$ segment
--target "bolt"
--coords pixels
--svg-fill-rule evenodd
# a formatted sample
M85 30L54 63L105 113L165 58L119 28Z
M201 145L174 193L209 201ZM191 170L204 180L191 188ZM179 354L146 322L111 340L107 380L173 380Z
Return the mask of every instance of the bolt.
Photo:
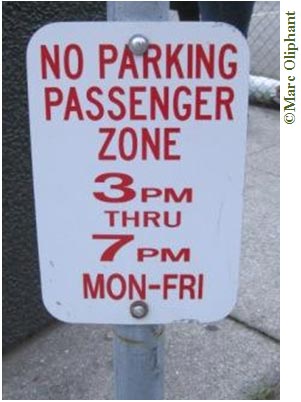
M135 318L139 318L137 319L144 318L148 313L148 306L145 302L141 301L136 301L131 304L130 309L131 315Z
M128 44L131 51L136 55L142 55L147 51L149 44L149 42L147 38L140 34L139 34L132 36L129 40Z

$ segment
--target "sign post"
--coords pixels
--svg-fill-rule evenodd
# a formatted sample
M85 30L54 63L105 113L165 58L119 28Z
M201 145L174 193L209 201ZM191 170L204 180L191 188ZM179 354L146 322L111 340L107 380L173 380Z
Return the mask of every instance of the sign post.
M46 25L34 34L28 46L27 65L32 161L43 303L51 314L63 322L114 324L114 362L116 377L116 394L118 399L163 399L164 324L183 319L210 322L222 319L232 310L237 298L248 100L248 49L245 39L235 28L221 23L168 22L168 2L108 2L108 22L65 22Z
M115 398L118 400L164 400L164 325L114 325L114 340L113 347ZM126 2L107 2L107 17L108 21L164 21L168 20L169 7L169 2ZM138 318L143 318L147 313L148 308L147 304L133 305L130 313ZM133 38L137 37L136 52L139 56L139 47L142 54L147 50L143 36L140 37L141 41L139 41L139 30ZM132 50L135 54L135 43L132 39Z

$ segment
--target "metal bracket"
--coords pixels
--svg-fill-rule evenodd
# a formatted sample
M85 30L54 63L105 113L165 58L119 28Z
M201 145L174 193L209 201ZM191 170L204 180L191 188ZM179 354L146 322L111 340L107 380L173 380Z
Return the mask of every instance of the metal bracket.
M107 4L107 20L110 21L167 21L169 17L169 1L118 1L114 2L110 1Z

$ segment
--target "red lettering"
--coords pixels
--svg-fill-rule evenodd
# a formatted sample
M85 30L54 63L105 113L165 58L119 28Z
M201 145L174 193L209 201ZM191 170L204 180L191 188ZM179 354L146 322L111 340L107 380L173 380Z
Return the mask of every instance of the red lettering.
M232 44L226 44L221 47L219 54L219 69L221 77L225 79L231 79L236 76L237 70L237 62L233 62L233 61L228 63L228 67L229 69L227 73L225 69L225 64L226 52L229 51L233 54L237 54L237 48Z
M162 278L162 285L158 283L153 283L147 284L147 279L146 274L137 275L131 274L125 276L117 272L107 275L98 272L93 279L90 273L83 273L82 279L83 281L83 295L84 299L102 299L109 298L113 300L118 300L125 298L131 300L136 299L145 300L147 297L146 290L162 290L162 296L164 300L169 299L170 291L176 291L175 295L181 300L185 299L192 300L199 300L203 299L203 290L204 278L203 274L196 275L190 274L164 274ZM149 252L150 257L155 256L157 249L145 249L138 260L142 263Z
M143 103L141 99L137 98L137 94L146 92L146 87L131 87L130 90L130 98L129 102L130 112L130 119L133 120L146 120L147 116L144 114L138 114L136 108L137 110L137 106L144 104Z
M184 201L188 203L192 202L193 191L192 188L186 188L182 189L180 193L178 194L175 192L177 191L172 188L165 188L162 190L158 188L142 188L141 191L141 200L142 202L146 202L151 198L157 198L162 196L163 195L164 202L174 202L178 203L180 202L184 202Z
M105 211L103 212L109 216L109 225L110 227L114 227L115 225L115 218L117 214L118 216L120 212L115 210L108 210L110 211Z
M178 253L176 254L169 248L162 248L161 255L161 261L165 262L169 260L168 259L173 262L177 262L181 260L183 257L183 261L186 262L190 261L190 249L188 248L184 248L180 249Z
M232 88L228 87L217 87L216 104L216 114L215 116L216 120L221 120L222 111L222 107L224 107L226 114L228 120L233 120L233 114L232 110L231 105L234 99L234 92Z
M76 117L80 120L84 120L84 116L81 107L76 88L71 86L68 94L66 106L64 116L64 120L69 120L70 118L71 113L75 113L77 115Z
M133 128L127 127L123 129L122 129L120 133L119 144L119 151L121 158L128 161L134 159L136 154L137 154L138 144L136 133ZM128 149L127 150L125 144L127 144Z
M99 133L107 135L106 136L105 140L98 154L98 159L101 160L116 160L116 155L112 155L106 154L107 150L111 143L114 136L116 130L113 128L100 128L99 131Z
M177 285L171 282L178 278L178 275L176 274L165 274L163 277L163 298L164 300L168 299L168 294L170 289L176 289L177 287Z
M170 202L172 201L177 203L179 202L183 202L185 199L185 202L190 203L192 202L192 198L193 192L192 188L184 188L180 194L178 196L173 188L166 188L165 190L165 194L164 201L166 202Z
M132 177L126 174L122 173L104 173L96 177L95 183L103 183L110 179L119 179L120 182L117 184L111 184L110 189L119 191L123 194L118 197L111 197L107 195L103 192L93 192L94 197L100 201L105 202L115 203L122 202L126 202L131 200L135 197L136 193L130 186L133 182Z
M121 274L113 274L108 277L107 282L106 289L109 297L114 300L118 300L122 299L125 295L126 294L127 286L125 279ZM119 286L119 291L117 290L117 286Z
M117 240L103 252L100 258L100 261L113 261L115 256L120 249L128 243L134 240L134 236L133 235L113 234L115 235L107 234L93 234L92 237L95 240Z
M181 222L181 211L171 211L173 212L165 211L161 212L153 211L135 211L131 212L114 210L112 211L105 211L105 214L107 214L109 219L109 224L112 228L118 225L124 227L128 227L130 222L135 227L143 226L144 227L151 227L149 226L158 227L164 226L171 227L175 227L180 226Z
M160 212L152 211L148 211L143 213L143 225L144 227L148 227L150 223L150 222L156 227L160 227L160 221L159 223L160 216Z
M90 298L94 299L97 298L104 298L104 275L99 273L96 277L95 283L92 282L91 277L89 273L84 273L83 276L83 291L84 297L85 299Z
M171 217L171 213L165 212L163 214L163 222L165 226L170 227L177 227L181 225L181 219L182 215L180 211L176 211L175 214L175 221L173 222L171 222L170 215Z
M202 299L203 297L203 291L204 275L202 274L200 274L198 278L199 279L198 282L198 299Z
M188 44L187 47L187 78L193 78L193 73L194 57L193 46L192 44Z
M174 114L177 120L184 121L190 118L191 114L191 109L192 107L191 103L186 103L180 102L180 97L181 93L185 93L187 95L191 96L191 91L188 87L184 86L179 86L181 87L176 88L175 93L174 91L173 104ZM179 110L180 109L180 104L182 107L182 111L185 112L181 114Z
M119 108L119 114L117 111L117 113L111 110L108 110L108 114L110 118L111 119L117 121L123 120L126 114L127 110L124 104L121 100L116 97L116 94L123 95L125 95L125 91L120 87L114 87L109 90L108 95L109 100L115 105Z
M189 262L190 260L190 249L188 248L184 248L180 249L177 253L172 250L169 248L156 249L154 248L138 248L137 251L137 259L139 262L143 262L145 258L152 258L160 256L159 257L160 261L165 262L169 261L173 262L177 262L181 261L182 258L184 262Z
M76 44L69 44L64 51L63 59L64 71L66 75L70 79L78 79L82 75L84 64L84 60L82 51L80 47ZM50 53L46 45L41 45L41 64L42 78L47 80L48 76L48 66L56 79L61 79L60 60L60 50L59 45L53 45L53 54Z
M135 78L135 79L139 78L134 56L132 52L129 48L127 45L123 53L120 65L119 73L118 77L119 79L123 79L126 72L128 69L131 73L131 78Z
M61 104L63 100L63 94L61 90L59 88L55 87L46 87L44 91L45 101L45 114L46 120L51 120L52 116L52 107L55 107Z
M131 213L130 213L126 211L122 211L121 214L121 226L124 227L128 227L129 222L133 222L133 226L137 228L140 224L140 216L139 211L135 211Z
M162 53L160 46L159 46L155 44L150 44L148 48L148 51L143 54L143 78L149 78L150 74L149 70L151 65L153 69L155 78L161 78L161 72L159 66L159 61L161 57Z
M141 191L141 201L144 202L148 202L149 198L157 198L161 196L162 194L162 190L157 188L142 188Z
M202 78L203 76L203 65L209 78L214 78L214 74L215 54L215 45L210 43L209 48L209 54L206 53L202 45L196 45L196 78Z
M179 298L180 300L184 299L184 292L187 291L188 293L188 298L193 299L197 298L196 297L195 292L196 279L194 275L184 274L182 275L180 275L179 286Z
M141 274L139 278L132 274L130 274L126 277L118 273L114 273L108 276L101 274L97 274L94 279L93 279L89 273L84 273L82 278L83 282L83 297L86 299L101 299L110 298L114 300L119 300L126 297L130 300L136 299L145 300L146 298L146 291L147 287L145 274Z
M152 248L141 248L137 249L137 261L139 262L143 262L145 258L152 258L159 255L159 250Z
M171 148L177 145L177 141L170 138L172 134L177 134L181 133L180 128L165 128L164 131L164 160L179 160L181 159L180 155L174 154L171 153Z
M106 66L115 63L117 59L118 54L117 49L114 45L110 44L101 44L103 45L99 45L99 78L104 79L102 78L106 78Z
M154 132L154 138L152 138L152 136L148 128L142 128L141 131L141 142L142 140L141 149L141 154L142 160L147 160L150 153L156 161L160 159L160 129L155 127ZM150 150L151 152L148 151Z
M129 299L131 300L138 297L141 301L146 299L146 275L144 274L141 275L141 279L140 283L136 280L135 276L131 274L129 274Z
M212 87L196 87L195 109L195 119L198 120L212 120L212 116L208 114L202 114L202 106L208 104L208 99L203 99L203 97L202 97L204 92L212 92Z
M161 93L160 96L158 90L156 87L150 87L150 119L152 120L156 120L157 118L157 109L159 109L162 117L163 119L168 120L169 116L169 88L167 87L163 87L163 97Z
M86 114L89 119L93 121L95 121L99 120L103 117L104 113L104 109L102 104L99 100L94 97L97 95L101 95L103 94L102 90L98 87L90 87L87 92L87 99L92 105L96 106L96 112L92 114L92 111L88 110L86 110Z
M59 49L59 45L54 45L53 48L53 54L50 54L50 53L46 45L41 45L41 65L42 79L47 79L48 77L48 67L47 69L48 65L53 75L56 79L60 79L60 68Z
M176 72L178 78L184 78L184 75L179 58L179 54L183 48L183 44L178 44L174 50L172 50L172 45L168 44L166 46L166 78L171 78L172 76L172 69L175 68Z
M82 75L83 69L83 54L81 48L76 44L71 44L66 47L64 54L64 68L66 75L69 79L77 79ZM74 54L73 61L73 63L71 62L72 58L72 53ZM72 67L71 69L72 63L73 65L74 71L72 71Z

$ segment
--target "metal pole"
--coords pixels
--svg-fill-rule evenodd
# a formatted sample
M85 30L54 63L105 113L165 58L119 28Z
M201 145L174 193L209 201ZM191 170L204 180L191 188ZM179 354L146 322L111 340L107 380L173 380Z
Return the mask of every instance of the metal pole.
M163 374L164 362L164 326L156 325L120 325L114 327L115 336L114 337L114 355L115 387L116 399L121 400L159 400L163 399L164 376Z
M118 1L114 2L110 1L107 4L107 21L164 21L168 20L169 12L169 1Z
M163 374L164 360L164 326L160 325L116 325L114 328L114 360L115 382L115 397L119 400L159 400L163 399L163 392L164 378ZM168 1L159 2L155 1L140 1L134 2L119 1L115 2L107 2L107 17L108 21L161 21L168 20L169 5ZM137 31L137 36L141 33Z

